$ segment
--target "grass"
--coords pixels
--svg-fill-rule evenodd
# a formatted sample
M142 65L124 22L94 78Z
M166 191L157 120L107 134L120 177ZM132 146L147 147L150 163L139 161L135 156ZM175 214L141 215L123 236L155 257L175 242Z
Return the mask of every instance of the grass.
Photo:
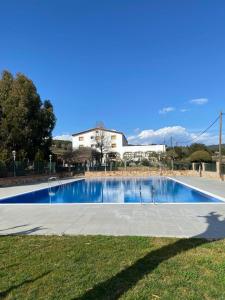
M49 237L45 236L1 236L0 241L0 299L64 299L93 299L97 300L116 299L225 299L225 240L210 242L204 240L133 237L124 237L82 236L74 237L64 236L60 237L56 236Z

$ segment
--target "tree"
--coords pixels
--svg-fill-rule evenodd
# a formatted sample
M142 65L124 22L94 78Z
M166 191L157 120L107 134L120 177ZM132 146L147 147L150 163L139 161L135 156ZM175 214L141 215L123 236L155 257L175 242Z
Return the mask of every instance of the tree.
M6 146L5 148L6 140L3 139L7 136L8 129L7 131L7 129L8 125L6 119L5 121L7 111L6 110L5 106L7 105L7 101L9 97L13 82L13 78L12 74L7 71L3 71L2 77L0 81L0 159L4 161L6 161L8 156L8 151L9 151Z
M24 75L19 73L15 78L13 76L9 71L4 71L0 80L0 151L5 153L4 160L9 160L11 157L12 150L16 150L18 160L19 159L28 159L33 160L36 154L39 150L43 152L46 159L50 152L49 148L52 141L52 131L55 125L56 119L53 110L53 106L49 100L42 102L40 97L33 82Z
M187 147L176 146L175 145L174 150L177 156L177 159L180 160L184 159L187 155L188 154L188 150Z
M102 163L103 155L109 151L110 145L110 141L109 136L108 136L104 126L103 122L99 122L95 125L97 125L96 129L95 138L96 145L96 149L99 149L100 153L100 161L102 165Z
M99 151L96 150L88 147L83 147L73 151L69 151L64 153L62 156L65 161L66 162L70 164L83 163L88 163L86 162L92 163L96 162L97 164L100 160L100 155Z
M143 166L148 166L149 167L150 165L150 161L149 160L145 158L145 159L142 160L141 163Z
M199 143L194 143L192 144L188 147L189 153L190 156L193 152L200 151L200 150L210 152L210 151L207 147L206 145Z
M78 149L73 152L74 154L75 162L78 163L88 163L86 162L93 164L95 160L95 162L99 162L100 158L100 154L97 150L87 147L83 147Z
M174 150L176 149L170 148L166 153L166 157L170 159L171 161L171 159L174 160L178 158L179 157L176 151Z
M207 151L203 150L199 150L194 152L190 155L189 160L192 162L210 162L212 161L212 157Z

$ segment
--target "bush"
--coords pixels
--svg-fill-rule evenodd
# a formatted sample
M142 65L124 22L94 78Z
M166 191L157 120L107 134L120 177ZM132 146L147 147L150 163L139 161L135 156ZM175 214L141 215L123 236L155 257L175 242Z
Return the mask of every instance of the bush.
M189 147L188 146L189 150L190 155L198 151L205 151L209 153L210 153L210 151L205 144L198 143L195 143L191 144Z
M194 152L190 155L189 160L192 162L210 162L212 161L212 157L211 156L207 151L203 150L199 150Z
M141 163L143 166L150 166L150 164L149 160L145 159L143 159Z

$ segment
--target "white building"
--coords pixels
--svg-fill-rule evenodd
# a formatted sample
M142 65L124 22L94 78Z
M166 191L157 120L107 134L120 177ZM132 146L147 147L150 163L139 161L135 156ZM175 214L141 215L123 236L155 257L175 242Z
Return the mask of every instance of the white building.
M150 154L154 152L158 153L162 153L166 151L165 145L129 145L125 135L121 132L115 130L111 130L99 128L93 128L88 130L76 133L72 135L72 145L74 150L79 148L86 147L96 148L96 145L99 139L103 136L104 140L104 152L107 153L112 152L116 153L122 159L130 160L131 159L137 160L145 158L148 158Z

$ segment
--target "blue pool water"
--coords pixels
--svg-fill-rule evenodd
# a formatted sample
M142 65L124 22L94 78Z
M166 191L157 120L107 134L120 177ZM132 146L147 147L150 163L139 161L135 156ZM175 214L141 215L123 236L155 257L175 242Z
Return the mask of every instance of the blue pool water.
M223 202L218 199L214 198L167 178L159 177L149 177L147 178L131 178L105 179L85 180L85 179L66 184L60 187L51 188L49 193L49 189L45 189L1 200L0 203L51 203L55 204L60 203L155 203L182 203Z

